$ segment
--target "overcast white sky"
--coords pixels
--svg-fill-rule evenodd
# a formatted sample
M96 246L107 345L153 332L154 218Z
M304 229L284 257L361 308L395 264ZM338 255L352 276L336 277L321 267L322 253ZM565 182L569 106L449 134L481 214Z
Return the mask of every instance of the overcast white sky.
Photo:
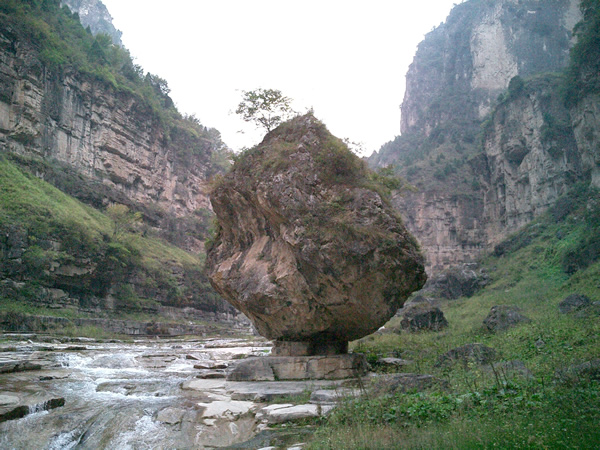
M281 90L283 94L294 99L294 108L302 112L312 107L316 114L336 136L362 143L365 154L370 154L399 133L400 106L404 93L406 72L419 43L427 32L444 21L456 0L177 0L102 0L112 15L115 26L123 32L122 42L129 49L137 64L168 81L173 99L181 112L196 115L203 125L219 129L225 142L235 150L258 143L263 135L232 113L241 99L241 90L251 90L261 87Z

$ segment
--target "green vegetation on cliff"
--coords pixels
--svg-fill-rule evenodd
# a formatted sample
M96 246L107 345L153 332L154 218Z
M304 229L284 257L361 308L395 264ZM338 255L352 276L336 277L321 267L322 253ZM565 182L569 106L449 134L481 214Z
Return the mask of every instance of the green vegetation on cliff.
M200 257L179 249L146 231L144 235L132 228L114 234L115 221L102 211L83 204L45 182L21 170L4 157L0 159L0 183L2 190L0 197L0 276L11 282L4 282L0 288L2 298L49 305L56 303L90 310L99 309L121 313L142 312L156 312L158 305L183 307L189 306L209 311L219 311L225 306L211 288L201 270L203 262ZM115 305L105 305L106 298L112 298Z
M185 116L178 112L169 94L170 90L167 81L156 75L144 72L143 68L134 62L128 50L112 43L111 37L105 34L93 35L80 24L78 13L72 13L67 6L60 6L60 0L0 0L0 26L13 41L30 43L39 53L39 59L49 72L56 77L73 71L104 83L107 89L113 89L117 92L132 95L154 115L158 124L163 130L167 139L177 139L187 141L194 141L192 146L188 144L182 147L180 156L186 157L186 153L204 151L204 146L199 145L201 140L213 141L214 151L221 151L224 146L217 130L203 127L194 116ZM42 67L32 67L32 70L42 70Z
M574 105L586 95L600 93L600 0L582 0L581 7L583 14L583 19L576 27L574 31L577 37L577 41L571 51L571 63L567 73L567 77L565 85L565 96L568 106Z

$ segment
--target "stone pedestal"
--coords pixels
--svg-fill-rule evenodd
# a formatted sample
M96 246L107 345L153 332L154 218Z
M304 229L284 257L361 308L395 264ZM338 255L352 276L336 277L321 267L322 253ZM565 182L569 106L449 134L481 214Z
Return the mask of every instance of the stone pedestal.
M367 371L367 363L363 354L347 354L312 356L277 356L255 357L240 361L227 376L227 381L264 381L322 379L341 379L352 378L365 375Z
M272 356L303 356L326 355L339 355L348 353L348 341L328 341L324 342L318 341L275 341L272 351Z

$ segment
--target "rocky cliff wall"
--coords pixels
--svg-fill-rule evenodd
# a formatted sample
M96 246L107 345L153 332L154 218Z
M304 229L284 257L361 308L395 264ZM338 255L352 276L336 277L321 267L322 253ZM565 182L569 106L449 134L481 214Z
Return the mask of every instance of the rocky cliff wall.
M428 134L437 126L449 120L481 120L490 110L492 103L503 90L507 88L510 79L517 75L526 76L541 72L553 71L567 65L572 41L572 29L581 18L577 0L540 1L536 0L470 0L454 7L446 22L427 35L421 44L406 76L406 91L402 105L401 132L424 131Z
M417 187L417 191L396 197L396 204L406 217L408 228L418 239L426 252L429 273L472 261L498 241L543 211L576 180L585 175L582 165L585 158L578 153L580 138L590 126L582 124L596 121L593 105L582 106L588 113L573 133L569 129L570 116L549 86L544 90L541 82L530 88L530 94L508 99L504 94L513 79L521 82L537 73L556 72L567 66L573 41L572 27L582 18L578 0L539 1L535 0L470 0L454 7L446 22L428 34L421 44L406 77L406 92L402 107L402 134L371 157L370 162L373 166L395 165L399 174ZM481 125L494 111L499 102L498 110L489 122L484 141L480 142Z
M176 127L167 129L153 109L136 95L115 88L93 76L66 69L50 70L41 63L36 49L4 30L0 34L0 144L3 151L65 163L83 175L123 194L133 202L160 208L168 214L180 217L193 214L197 210L210 208L207 192L207 181L214 168L210 158L218 142L204 137L191 137L191 143L186 141L185 131Z
M66 5L73 12L78 14L81 22L84 27L89 27L94 35L101 33L106 34L110 36L114 44L122 45L121 38L122 32L116 29L112 21L112 17L104 4L99 0L62 0L60 5Z
M596 94L592 94L585 97L576 105L570 110L573 131L582 160L584 174L588 176L592 184L596 187L600 188L600 95Z

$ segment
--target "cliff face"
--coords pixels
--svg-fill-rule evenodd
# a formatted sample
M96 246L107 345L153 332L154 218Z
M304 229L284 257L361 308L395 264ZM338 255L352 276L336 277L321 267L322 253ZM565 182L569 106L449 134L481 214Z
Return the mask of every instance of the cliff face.
M426 250L429 273L473 260L500 240L541 213L576 182L595 175L593 146L596 141L597 107L594 101L579 103L580 112L567 110L557 92L558 81L550 76L523 82L535 74L560 71L569 64L569 51L574 42L572 28L582 17L578 0L542 1L499 0L495 1L471 0L456 6L445 23L430 33L420 45L406 78L407 87L402 109L402 135L383 147L370 161L374 166L395 165L399 174L417 187L417 192L397 197L396 203L407 217L407 225ZM592 140L585 144L583 135Z
M180 115L169 96L166 82L134 65L127 51L84 30L78 17L59 5L59 0L46 0L42 3L8 2L0 7L0 177L3 185L0 206L0 298L57 308L70 307L89 313L157 312L169 308L193 308L201 315L233 312L211 288L202 271L203 247L212 214L208 197L208 179L226 165L226 150L217 131L203 127L195 118Z
M428 34L421 44L406 76L406 92L402 107L401 132L424 131L428 134L437 126L451 120L481 120L489 112L492 103L508 86L509 81L516 75L526 76L541 72L555 71L567 65L572 38L572 28L582 18L578 6L580 0L539 1L497 0L493 1L471 0L456 6L449 15L447 22ZM462 115L457 117L457 108Z
M207 180L216 169L211 160L221 141L207 136L195 136L181 126L174 126L167 132L156 113L135 95L115 89L105 82L75 71L50 71L40 61L36 49L4 32L0 34L0 75L2 90L0 97L0 142L5 151L67 164L81 174L122 195L122 200L149 206L176 217L190 216L196 212L210 208L207 192ZM198 241L189 243L190 248L199 249L202 243Z
M496 244L509 232L514 231L526 224L549 207L589 171L589 163L585 162L571 125L571 116L557 93L557 83L561 81L550 76L533 80L517 92L512 94L513 98L499 105L484 134L483 145L489 172L480 177L484 192L484 213L488 246Z
M121 38L122 32L115 28L112 22L112 18L106 6L99 0L62 0L60 5L66 5L73 12L78 14L81 22L84 27L89 27L94 35L101 33L106 34L110 36L114 44L118 45L122 45Z

